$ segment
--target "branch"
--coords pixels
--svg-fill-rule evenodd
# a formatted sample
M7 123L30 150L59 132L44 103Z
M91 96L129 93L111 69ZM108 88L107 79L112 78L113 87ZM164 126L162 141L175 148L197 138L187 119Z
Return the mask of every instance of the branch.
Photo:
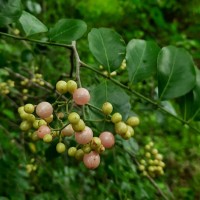
M142 99L149 103L153 105L158 109L163 112L169 115L179 121L183 123L184 124L188 125L192 130L200 134L200 130L191 125L190 126L190 122L186 121L183 119L179 117L178 117L170 112L164 108L163 107L163 106L141 94L132 89L116 80L103 74L94 68L93 68L90 66L81 61L80 60L81 65L86 68L93 71L98 74L105 78L109 79L111 81L115 84L124 89L130 93L133 94L141 99Z

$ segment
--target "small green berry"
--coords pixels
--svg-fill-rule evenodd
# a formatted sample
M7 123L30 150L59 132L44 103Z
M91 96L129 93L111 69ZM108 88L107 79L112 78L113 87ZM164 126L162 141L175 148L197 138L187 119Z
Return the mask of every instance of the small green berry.
M106 115L108 115L112 113L113 109L113 107L111 103L107 102L105 102L102 107L102 112Z
M122 115L119 113L114 113L111 118L111 120L113 123L117 123L122 121Z
M34 112L35 108L33 104L26 104L24 107L24 111L27 113L32 114Z
M73 112L69 114L68 117L68 121L72 124L76 124L80 121L80 117L78 113L74 112Z
M61 142L59 142L56 146L56 150L58 153L62 153L65 152L66 148L65 144Z

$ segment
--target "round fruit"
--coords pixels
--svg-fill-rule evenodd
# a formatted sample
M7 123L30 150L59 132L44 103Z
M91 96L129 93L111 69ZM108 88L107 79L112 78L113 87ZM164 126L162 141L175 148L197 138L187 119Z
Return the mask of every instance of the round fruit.
M71 124L67 125L65 128L64 127L61 131L62 136L68 136L68 137L73 135L74 133L74 131Z
M74 93L77 88L77 83L75 81L71 80L70 79L67 83L67 89L72 95Z
M26 121L22 121L20 125L20 129L23 131L27 131L28 130L32 127L32 123L28 122L30 121L24 120Z
M49 143L52 141L52 135L50 134L46 134L45 136L44 134L43 140L44 142Z
M126 134L126 133L128 129L127 125L123 122L119 122L115 124L115 130L117 134L122 135Z
M38 121L38 125L39 127L43 125L47 125L47 122L45 120L41 119Z
M59 153L63 153L66 149L66 147L64 143L60 142L56 145L56 151Z
M91 148L96 150L99 146L100 148L101 143L101 139L98 137L93 137L90 143Z
M113 123L117 123L121 121L122 121L122 115L119 113L114 113L111 118L111 120Z
M90 99L90 95L88 90L84 88L79 88L75 90L73 94L73 99L77 105L84 105L88 103Z
M77 143L82 144L86 144L90 142L92 140L93 136L93 132L90 128L86 126L84 130L81 132L76 132L75 135L75 139Z
M74 157L78 160L81 161L83 159L84 153L82 149L78 149L76 152Z
M91 151L89 154L85 154L83 158L83 162L86 167L90 169L94 169L98 167L100 163L100 158L99 154L94 151Z
M35 120L33 123L33 128L38 129L39 127L39 121L41 120Z
M53 114L52 114L48 117L43 119L48 123L51 123L53 120Z
M68 150L68 155L72 157L74 157L76 153L77 149L76 147L70 147Z
M27 113L32 114L34 112L34 108L35 109L33 104L26 104L24 107L24 111Z
M106 115L108 115L112 113L113 109L113 107L111 103L107 102L105 102L102 107L102 112Z
M90 153L92 149L91 148L90 144L85 144L87 145L83 145L82 149L84 152L85 153Z
M62 80L61 80L57 82L56 85L56 89L60 94L64 94L67 93L68 89L67 91L68 87L67 89L67 82Z
M39 117L43 119L48 117L51 116L52 112L53 114L53 108L51 104L47 102L42 102L38 104L36 108L36 113Z
M74 131L79 132L83 131L85 128L85 124L83 120L81 118L77 124L72 124L72 127Z
M68 121L72 124L76 124L80 121L80 117L78 113L74 112L73 112L69 114L68 117Z
M32 122L36 121L35 120L35 116L32 114L28 114L26 120Z
M37 131L37 133L38 137L42 139L46 134L50 134L51 130L50 129L47 125L43 125L39 127Z
M24 106L20 106L18 109L18 113L20 114L26 111L24 111Z
M31 136L31 139L34 141L40 140L39 139L38 135L37 137L37 132L33 132Z
M139 125L140 121L138 117L134 116L130 117L129 117L126 122L127 124L134 127L135 126Z
M115 143L115 139L112 133L110 132L109 132L105 131L107 132L102 132L99 137L101 140L102 145L106 148L111 148Z

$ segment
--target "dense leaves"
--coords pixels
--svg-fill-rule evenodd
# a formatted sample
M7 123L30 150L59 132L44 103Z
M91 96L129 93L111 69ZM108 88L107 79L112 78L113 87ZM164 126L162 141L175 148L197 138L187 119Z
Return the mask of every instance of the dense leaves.
M81 20L73 19L62 19L58 21L53 28L50 29L49 35L49 39L52 41L67 43L69 43L82 37L83 35L86 31L87 30L87 26L85 22Z
M157 57L159 50L159 48L157 44L153 42L149 41L148 41L133 39L128 43L126 51L126 56L127 66L129 77L129 79L130 83L137 82L143 80L147 78L151 75L156 72Z
M158 59L158 70L157 74L158 80L158 89L159 97L161 100L165 100L175 98L183 95L187 93L194 87L196 79L196 75L194 65L192 58L188 53L186 50L180 48L180 49L172 46L168 46L163 48L159 54Z
M93 28L89 34L88 35L89 46L90 50L98 62L105 67L108 71L109 72L113 71L118 68L119 68L125 56L125 44L123 40L120 35L113 30L112 29L104 28L98 28L100 29Z

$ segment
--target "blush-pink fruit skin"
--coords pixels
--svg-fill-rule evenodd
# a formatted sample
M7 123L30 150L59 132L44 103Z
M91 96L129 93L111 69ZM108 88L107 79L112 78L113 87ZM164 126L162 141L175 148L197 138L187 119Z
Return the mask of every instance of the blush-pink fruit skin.
M36 113L39 117L43 119L49 117L50 117L53 112L53 108L51 104L48 102L42 102L38 104L36 108Z
M90 130L90 128L86 126L84 130L81 132L76 132L75 135L75 139L77 143L82 144L86 144L88 143L92 140L93 136L93 132L91 128Z
M92 150L89 154L85 154L83 158L83 162L85 166L89 169L94 169L98 167L100 163L100 156L97 152L93 151Z
M115 138L113 134L111 132L105 131L106 132L102 132L99 137L101 140L102 145L106 148L111 148L115 143Z
M37 136L42 139L44 136L44 135L49 134L50 134L51 131L49 127L45 125L43 125L39 127L37 131Z
M77 105L83 105L87 104L90 100L90 95L88 90L84 88L78 88L78 90L77 88L73 94L73 99Z

